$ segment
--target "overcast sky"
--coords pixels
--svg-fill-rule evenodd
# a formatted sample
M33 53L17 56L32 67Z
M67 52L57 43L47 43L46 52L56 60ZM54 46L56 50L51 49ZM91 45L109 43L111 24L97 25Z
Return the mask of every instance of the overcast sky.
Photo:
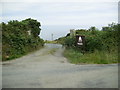
M10 20L22 20L27 18L31 18L36 19L40 22L42 26L41 37L46 40L51 40L51 35L53 32L54 36L54 39L66 35L69 31L71 29L78 29L85 28L87 29L92 26L95 26L100 29L102 26L106 26L111 23L113 22L117 23L118 21L118 1L120 0L2 0L0 4L0 7L2 7L2 21L6 22Z

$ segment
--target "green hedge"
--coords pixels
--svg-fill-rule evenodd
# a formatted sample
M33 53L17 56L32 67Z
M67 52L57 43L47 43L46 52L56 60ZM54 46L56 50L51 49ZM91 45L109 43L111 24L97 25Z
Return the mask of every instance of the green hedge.
M87 30L79 29L81 30L76 30L76 34L79 35L84 35L85 37L85 51L88 52L94 52L96 50L103 51L101 50L105 51L112 52L117 50L118 46L119 39L117 38L119 37L118 33L118 29L119 25L112 23L113 24L109 24L109 26L101 28L103 29L101 30L96 29L98 28L92 27L91 28ZM67 35L67 36L63 38L65 38L64 41L63 45L64 45L68 48L74 48L75 50L75 47L78 51L78 48L75 43L76 43L76 39L75 37L71 37Z
M25 20L19 21L16 20L10 21L7 23L2 22L0 25L2 26L2 60L5 61L3 60L8 60L16 58L26 54L29 52L33 51L43 46L44 44L43 38L42 40L38 35L40 34L40 30L42 30L38 27L42 26L39 24L41 23L36 20L30 18ZM27 32L30 31L30 34Z

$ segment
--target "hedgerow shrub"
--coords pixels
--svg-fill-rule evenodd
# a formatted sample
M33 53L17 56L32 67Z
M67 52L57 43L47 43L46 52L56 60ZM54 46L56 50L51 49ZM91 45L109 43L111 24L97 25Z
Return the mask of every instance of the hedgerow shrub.
M38 27L42 26L39 24L41 23L36 20L30 18L25 20L19 21L16 20L10 21L7 23L1 23L2 27L2 60L8 60L19 57L28 53L29 52L33 51L43 46L44 44L43 38L42 40L38 35L40 34L40 30L42 30Z
M118 25L117 25L113 23L111 25L110 23L108 27L103 27L102 30L98 30L97 28L93 27L89 28L91 29L86 30L84 29L76 30L76 34L79 35L84 35L85 37L85 51L88 52L94 52L96 50L103 51L101 50L105 51L112 52L117 50L118 46L119 39L117 38L119 37L118 32ZM78 50L78 47L76 45L76 39L75 37L71 37L67 35L64 40L64 45L67 47L73 48Z

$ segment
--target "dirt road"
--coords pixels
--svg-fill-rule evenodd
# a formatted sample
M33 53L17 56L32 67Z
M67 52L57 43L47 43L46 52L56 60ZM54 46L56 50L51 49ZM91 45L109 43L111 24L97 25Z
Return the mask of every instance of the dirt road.
M22 57L18 59L6 62L3 63L2 68L3 71L2 76L2 84L3 88L118 88L118 66L117 64L101 65L92 64L86 65L78 65L72 64L67 62L67 60L62 54L63 50L64 50L61 45L55 44L47 44L45 48L42 49L28 55Z

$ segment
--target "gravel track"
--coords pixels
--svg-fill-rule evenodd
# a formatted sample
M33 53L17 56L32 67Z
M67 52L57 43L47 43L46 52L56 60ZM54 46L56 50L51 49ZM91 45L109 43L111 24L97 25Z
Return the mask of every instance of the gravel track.
M5 88L118 88L118 65L116 64L105 64L107 65L102 64L96 65L98 64L77 65L69 63L65 57L63 57L62 53L64 50L61 45L57 44L46 44L45 48L44 48L32 53L17 59L5 62L2 63L2 87ZM53 53L55 54L47 53L49 52L55 48L57 50Z

